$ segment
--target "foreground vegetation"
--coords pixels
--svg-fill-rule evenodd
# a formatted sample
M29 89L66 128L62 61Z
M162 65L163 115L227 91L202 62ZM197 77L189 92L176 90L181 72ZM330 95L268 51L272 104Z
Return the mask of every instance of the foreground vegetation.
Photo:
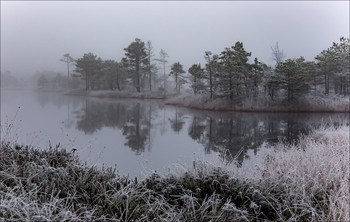
M81 163L74 151L70 152L59 147L42 150L24 146L19 146L5 141L1 142L0 171L0 220L59 221L95 221L99 220L110 221L211 221L259 221L263 220L274 221L350 221L349 164L349 131L348 126L336 128L329 128L316 131L311 135L300 138L297 146L288 147L281 144L276 147L276 151L271 150L265 154L264 161L254 166L244 162L239 168L235 164L194 162L192 169L174 171L166 175L153 174L143 180L133 179L116 175L114 168L98 168Z

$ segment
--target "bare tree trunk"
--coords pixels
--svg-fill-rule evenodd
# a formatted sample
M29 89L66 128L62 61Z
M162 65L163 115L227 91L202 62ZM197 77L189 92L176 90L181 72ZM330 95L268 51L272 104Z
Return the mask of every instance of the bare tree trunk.
M67 75L68 73L67 78L67 90L69 87L69 75L70 77L69 68L69 64L67 61Z
M175 74L175 88L177 94L178 92L178 77L176 73Z
M149 76L149 90L152 91L152 83L151 85L152 80L151 76L152 76L151 70L151 66L150 57L149 60L148 68Z
M274 47L271 46L272 53L273 55L273 59L276 63L276 66L283 61L284 55L283 51L279 49L279 46L277 41Z
M329 92L329 75L325 73L325 94L327 94L328 96Z
M140 72L139 68L140 70L140 65L138 61L136 61L136 86L137 92L140 92Z
M151 130L152 122L151 124L152 118L152 106L150 102L149 107L149 111L148 126L148 151L152 150L151 149Z
M89 82L88 77L88 72L85 73L86 77L85 75L86 83L86 90L87 92L89 87L88 80Z
M314 75L314 95L316 96L317 83L316 80L316 75Z
M164 91L166 88L166 79L165 66L165 62L163 62L163 70L164 84Z
M119 78L120 72L118 62L116 65L116 82L118 91L120 91L120 87Z
M149 90L152 91L152 80L151 75L152 77L151 69L151 65L152 49L152 45L150 41L147 42L148 58L148 66L149 82Z

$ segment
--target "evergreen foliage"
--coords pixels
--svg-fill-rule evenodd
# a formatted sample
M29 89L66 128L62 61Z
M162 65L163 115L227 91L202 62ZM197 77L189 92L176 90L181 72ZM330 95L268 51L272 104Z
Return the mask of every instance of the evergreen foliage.
M340 37L340 43L333 43L333 45L326 50L324 50L318 55L314 58L318 61L317 63L319 70L320 74L324 76L324 82L325 94L329 94L331 86L330 85L332 81L334 85L334 90L335 94L342 94L346 95L349 94L350 76L350 47L349 38Z
M128 47L124 49L125 51L126 60L133 71L134 73L134 78L133 78L135 89L136 87L137 92L140 92L141 86L141 70L147 63L147 55L146 51L145 44L144 42L137 38L136 38L134 42L131 43Z
M99 80L101 74L102 62L101 58L97 58L97 56L92 53L86 53L88 54L84 54L84 56L76 61L76 67L75 71L81 75L82 80L85 80L85 89L87 90L91 89L93 90L97 84Z
M158 90L165 92L167 87L167 76L174 76L175 92L180 93L181 86L187 83L186 79L190 80L190 86L195 94L207 94L211 100L219 97L226 98L233 103L239 104L248 99L256 100L261 97L274 101L280 101L295 102L311 92L314 96L327 95L331 93L345 96L350 94L350 70L349 39L342 37L339 42L334 44L315 57L315 61L306 61L303 57L284 60L284 55L277 42L272 49L273 58L276 63L275 67L268 66L255 58L253 62L249 61L251 54L244 49L243 43L238 41L232 46L227 48L218 55L205 50L204 58L206 62L203 68L198 64L193 64L188 70L189 74L186 75L183 66L179 61L171 66L171 72L167 75L166 68L168 55L162 48L158 58L153 59L153 46L149 40L146 44L137 38L125 49L125 57L118 62L111 60L104 61L92 53L88 53L75 61L77 74L70 75L75 77L79 76L85 83L86 90L103 89L132 91L133 87L138 92L146 90L151 91L158 86ZM156 65L151 61L158 61L162 67L160 79L156 74L158 70ZM61 61L71 62L69 54L65 54ZM42 87L45 81L42 79L37 84Z
M191 75L190 79L191 83L191 87L193 90L195 96L197 93L201 93L205 91L205 86L203 81L204 79L204 69L200 67L202 66L199 64L195 64L191 66L188 71Z
M307 81L307 73L308 75L307 69L304 58L302 57L296 59L289 59L284 62L280 62L277 66L275 71L277 75L273 79L274 83L280 88L284 89L286 92L287 101L292 101L296 99L296 95L306 92L310 87Z
M260 63L256 57L254 61L255 62L251 65L252 71L250 77L250 90L255 98L257 98L259 91L259 85L261 84L264 74L263 64L261 62Z
M250 69L250 65L248 64L248 60L251 55L251 53L246 52L244 48L242 42L236 42L236 44L230 48L227 48L221 53L219 58L220 70L217 75L217 81L219 92L221 96L229 97L231 101L236 97L238 98L242 95L244 90L247 90L247 86Z
M185 83L186 82L183 75L186 72L183 69L183 65L178 62L177 62L172 65L170 75L173 75L175 80L175 91L176 93L180 93L180 89L181 85Z

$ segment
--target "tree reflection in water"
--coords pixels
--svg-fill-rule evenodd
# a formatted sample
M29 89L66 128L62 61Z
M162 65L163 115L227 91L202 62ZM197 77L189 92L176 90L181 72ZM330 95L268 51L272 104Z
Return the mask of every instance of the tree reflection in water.
M261 146L271 146L280 141L291 143L295 142L300 134L307 134L314 127L318 127L323 123L337 124L342 121L347 120L348 122L347 114L314 114L262 113L215 112L201 111L165 106L160 102L141 102L137 101L111 102L100 102L96 100L86 100L86 103L77 116L76 128L88 134L92 134L104 127L108 127L115 128L121 131L126 140L124 145L130 148L137 154L144 152L147 146L150 152L152 146L151 142L155 134L158 130L162 136L170 128L175 134L187 135L180 132L187 126L189 137L203 146L205 153L218 152L225 158L227 155L234 156L238 155L238 161L247 156L247 151L252 150L255 154Z
M172 128L174 132L178 133L182 130L183 126L185 123L184 114L180 112L179 113L177 109L175 111L175 116L173 118L169 118L169 120L171 124L171 128Z
M152 106L151 102L146 108L145 104L135 103L113 103L99 102L92 100L86 100L86 105L82 109L79 115L77 115L77 129L82 131L88 134L92 134L104 127L116 128L122 131L122 135L124 135L126 140L125 145L129 147L138 154L142 153L145 149L146 142L150 143L150 131L152 115Z
M144 151L147 138L149 136L148 132L150 131L148 122L147 116L143 115L146 113L145 110L140 111L140 103L135 104L137 105L132 106L128 112L130 115L130 117L127 122L122 128L123 134L128 142L124 143L133 150L138 154L139 154ZM146 107L141 107L144 108Z
M238 160L241 161L246 157L248 150L253 150L255 154L262 145L265 144L271 146L281 140L288 143L292 143L295 142L300 134L305 134L310 131L312 119L306 116L302 116L287 114L264 114L242 113L225 113L225 115L218 116L213 113L206 117L193 115L189 130L189 136L203 145L207 154L212 151L218 152L222 155L233 157L237 156Z

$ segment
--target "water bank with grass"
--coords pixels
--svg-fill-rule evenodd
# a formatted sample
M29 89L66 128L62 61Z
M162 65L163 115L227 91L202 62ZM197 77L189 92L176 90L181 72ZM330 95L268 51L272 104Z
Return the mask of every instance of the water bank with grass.
M350 98L347 96L324 96L322 97L309 95L293 102L287 102L280 99L272 100L263 96L256 99L251 98L246 100L235 102L222 98L211 99L206 95L180 95L171 97L165 100L165 103L169 105L176 105L190 108L206 110L221 111L253 112L350 112Z
M65 93L65 95L76 96L86 96L102 98L114 98L118 99L119 98L150 99L165 99L171 96L173 96L173 94L169 94L161 91L157 91L139 92L118 91L114 90L95 90L91 91L81 90L72 90L70 91Z
M289 102L277 98L273 100L265 96L261 96L255 99L254 98L244 99L236 101L231 101L226 98L220 98L210 99L208 95L200 95L184 94L178 95L159 91L145 92L133 92L109 90L96 90L92 91L78 90L72 90L64 94L74 96L87 96L101 98L110 98L119 99L123 98L136 99L159 99L164 100L166 105L175 105L189 108L205 110L218 111L256 112L350 112L350 99L348 96L334 95L328 95L316 96L308 95L301 98L297 101Z
M69 152L59 147L42 150L24 146L19 146L5 141L1 142L0 171L0 220L52 221L94 221L98 220L111 221L151 221L155 220L176 221L285 221L289 220L304 221L350 221L349 166L349 129L347 125L337 128L328 128L316 131L308 136L301 137L297 145L293 146L277 145L276 149L266 152L262 161L253 165L245 162L239 167L233 163L214 163L194 162L192 167L175 169L166 175L153 174L143 179L133 179L117 175L114 168L99 168L82 163L74 151Z

